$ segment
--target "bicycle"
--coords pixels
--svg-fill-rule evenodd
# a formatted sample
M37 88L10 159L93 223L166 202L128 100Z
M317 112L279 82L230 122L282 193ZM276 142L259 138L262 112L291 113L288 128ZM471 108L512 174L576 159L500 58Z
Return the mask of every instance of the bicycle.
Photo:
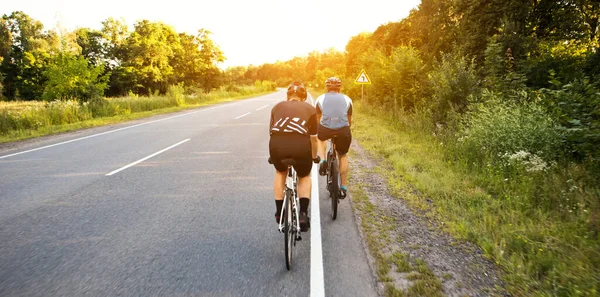
M284 202L282 207L279 225L279 232L284 233L285 243L285 252L286 266L287 270L290 270L292 265L292 251L297 241L301 241L301 231L299 219L299 198L297 192L297 187L298 181L296 173L293 167L295 164L295 160L290 158L291 159L284 159L280 162L288 167L288 171L285 184L286 188L285 189ZM273 165L273 161L269 157L269 163Z
M331 200L332 212L332 219L336 221L338 206L339 202L341 194L340 195L341 187L341 180L339 169L339 163L337 158L336 145L336 141L337 137L335 136L328 140L328 145L329 149L326 155L327 168L326 172L327 178L327 189L329 192Z

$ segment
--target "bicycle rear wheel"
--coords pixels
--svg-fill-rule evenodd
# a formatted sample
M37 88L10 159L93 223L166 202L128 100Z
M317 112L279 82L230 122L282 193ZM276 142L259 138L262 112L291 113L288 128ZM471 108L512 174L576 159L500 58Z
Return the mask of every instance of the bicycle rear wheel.
M286 266L287 270L290 270L292 265L292 253L294 242L295 232L293 231L295 228L293 220L294 212L292 208L292 204L293 194L290 190L286 190L285 204L284 222L285 220L285 250Z
M337 215L338 205L338 201L340 193L339 174L339 170L338 163L337 159L333 159L331 163L330 177L331 181L330 187L331 187L330 193L332 210L332 219L336 221Z

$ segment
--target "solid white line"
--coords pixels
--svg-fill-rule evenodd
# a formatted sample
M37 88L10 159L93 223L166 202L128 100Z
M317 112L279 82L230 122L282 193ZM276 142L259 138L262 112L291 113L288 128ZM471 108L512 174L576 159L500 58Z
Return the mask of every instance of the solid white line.
M0 159L7 158L9 157L27 153L52 147L69 143L91 138L103 135L120 131L149 124L163 121L171 119L185 116L201 112L227 106L233 104L225 104L227 105L222 105L214 107L203 109L196 111L174 116L157 120L142 123L113 130L87 136L58 143L41 147L20 152L2 156L0 156Z
M157 155L175 147L190 140L191 139L187 139L182 141L164 149L148 156L118 169L106 174L106 176L110 176L126 169L144 161L153 157Z
M235 118L234 119L236 120L249 114L251 113L249 112L247 113L246 113Z
M319 198L319 189L317 165L313 165L311 175L312 182L311 199L311 254L310 293L310 297L325 297L324 288L324 283L323 260L322 252L321 229L320 217Z
M264 106L257 109L255 110L257 111L261 110L269 106L271 104L268 104Z

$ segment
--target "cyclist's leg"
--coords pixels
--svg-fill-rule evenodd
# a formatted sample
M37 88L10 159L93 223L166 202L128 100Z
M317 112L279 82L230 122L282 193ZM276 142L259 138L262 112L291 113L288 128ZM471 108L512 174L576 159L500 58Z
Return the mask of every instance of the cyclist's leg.
M299 157L295 158L296 164L294 168L296 171L298 178L298 195L300 198L300 224L302 231L307 231L309 226L308 209L310 201L310 195L312 186L311 182L312 156L310 146L306 146L306 151Z
M276 211L275 216L278 223L281 215L281 211L283 203L285 186L285 182L287 173L287 166L281 163L282 158L281 156L282 148L285 147L281 144L286 142L285 137L279 136L272 136L270 140L269 148L270 154L271 159L276 170L276 172L273 185L275 202L276 206Z
M326 141L332 137L333 135L333 130L324 127L320 125L319 124L318 130L319 150L319 154L321 158L321 162L319 166L319 174L321 175L325 175L326 173L326 148L327 146Z
M349 127L345 127L340 130L338 134L336 145L336 149L338 154L342 190L345 192L347 188L348 183L347 179L348 171L348 161L347 154L349 150L350 144L352 139L351 134Z
M310 198L311 188L311 179L310 172L312 168L312 159L306 157L301 159L296 159L296 164L294 167L297 173L298 177L298 193L299 197Z
M319 126L318 135L317 137L319 145L319 155L321 159L322 162L325 161L326 157L326 140L329 139L325 137L327 136L322 132L321 126Z

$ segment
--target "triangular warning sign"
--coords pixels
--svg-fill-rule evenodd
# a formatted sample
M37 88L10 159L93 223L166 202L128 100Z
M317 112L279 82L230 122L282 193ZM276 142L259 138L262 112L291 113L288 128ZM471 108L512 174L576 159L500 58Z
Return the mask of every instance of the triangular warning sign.
M363 69L358 76L355 81L355 84L371 84L371 82L369 78L364 69Z

